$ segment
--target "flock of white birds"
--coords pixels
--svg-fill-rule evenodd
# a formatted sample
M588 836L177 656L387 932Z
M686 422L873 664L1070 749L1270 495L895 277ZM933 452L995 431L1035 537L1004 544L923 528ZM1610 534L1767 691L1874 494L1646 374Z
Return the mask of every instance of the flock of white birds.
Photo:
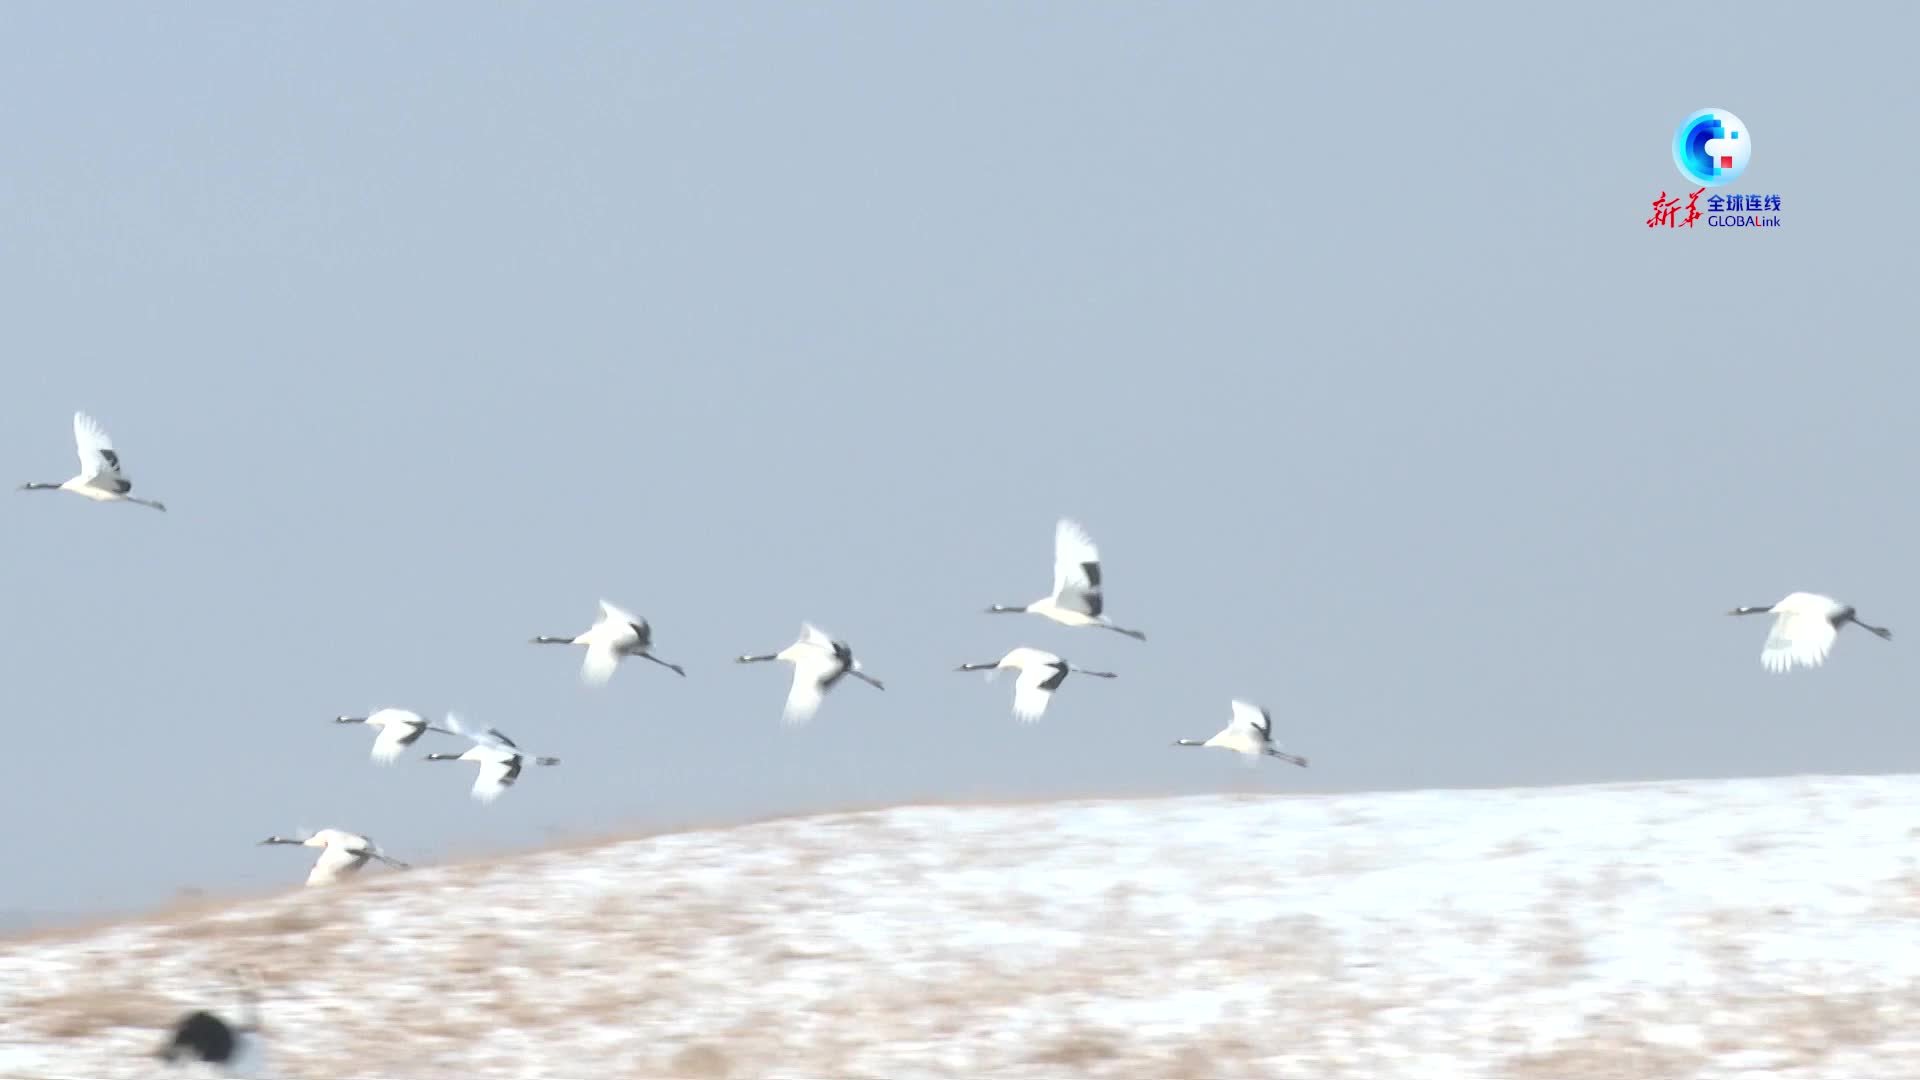
M424 761L469 761L478 767L470 796L491 804L517 782L526 765L559 765L557 757L530 755L498 728L472 728L450 713L438 726L416 711L388 706L362 716L337 716L336 723L367 725L375 730L370 759L389 765L430 732L463 738L471 745L461 753L426 753ZM1067 627L1100 627L1144 642L1144 632L1116 625L1106 614L1099 548L1079 524L1063 519L1056 524L1053 587L1049 594L1024 605L994 604L987 612L1035 614ZM798 724L815 717L829 691L849 677L884 691L884 683L865 671L848 643L810 623L802 623L799 639L775 653L739 655L737 663L783 662L792 666L791 680L782 715L786 723ZM601 599L599 619L577 636L534 636L532 643L584 647L581 677L590 686L605 686L625 659L638 657L685 677L684 668L654 654L652 626L644 618ZM85 412L76 412L73 425L81 472L67 481L26 483L21 490L63 490L99 502L131 502L165 512L163 502L137 497L118 450L103 426ZM961 665L957 671L1016 671L1011 712L1023 722L1037 721L1071 673L1112 680L1116 673L1086 669L1042 649L1021 645L996 660ZM299 845L320 850L306 884L324 886L356 873L373 861L406 868L367 836L337 827L291 837L269 836L262 845ZM1269 756L1304 768L1308 759L1282 750L1273 743L1271 713L1255 704L1235 700L1227 727L1207 739L1179 739L1172 745L1223 748L1255 760Z
M340 716L336 722L366 724L377 731L370 755L376 763L389 764L430 731L466 739L471 745L462 753L429 753L425 761L470 761L479 768L470 795L489 804L516 782L528 761L540 766L559 765L559 758L528 754L498 728L471 729L450 713L439 727L415 711L384 707L365 716ZM1104 582L1098 547L1084 529L1071 520L1061 519L1055 531L1053 588L1049 594L1024 605L992 605L988 613L1031 613L1068 627L1100 627L1144 642L1144 632L1115 624L1105 613ZM1853 607L1821 594L1796 592L1769 606L1739 606L1730 615L1771 614L1774 619L1760 656L1766 669L1777 673L1825 662L1843 625L1851 622L1886 640L1892 632L1860 621ZM848 676L884 691L883 682L864 671L849 643L805 622L797 640L774 654L737 656L737 663L786 662L793 671L782 715L787 723L802 723L817 714L828 692ZM534 643L585 647L581 676L588 685L605 686L624 659L639 657L684 676L683 667L654 655L652 626L643 618L601 599L599 619L577 636L537 636ZM64 482L29 482L21 490L63 490L98 502L131 502L165 512L163 502L137 497L112 440L101 424L82 411L72 419L81 472ZM1020 645L994 661L962 664L959 672L1015 670L1012 713L1024 722L1038 721L1070 674L1112 679L1116 673L1082 668L1051 652ZM310 886L330 883L362 869L370 860L404 868L366 836L330 827L298 838L269 837L263 844L298 844L322 850L307 879ZM1308 759L1283 751L1273 743L1271 713L1258 705L1235 699L1227 727L1206 739L1177 739L1172 745L1226 749L1255 760L1268 756L1305 768Z
M371 759L389 765L430 732L466 739L470 745L461 753L428 753L423 760L473 762L478 769L470 796L491 804L518 780L526 764L557 766L558 758L528 754L497 728L472 729L450 713L440 727L411 709L381 708L365 716L340 716L335 720L374 728ZM1048 595L1024 605L992 605L987 612L1035 614L1067 627L1107 629L1144 642L1144 632L1115 624L1105 613L1104 582L1098 547L1080 525L1062 518L1055 531L1053 588ZM1771 605L1735 607L1728 615L1770 614L1774 618L1760 656L1765 669L1777 673L1824 664L1844 624L1852 623L1886 640L1892 632L1860 621L1853 607L1823 595L1797 591ZM782 717L788 723L803 723L816 715L829 691L849 676L882 691L885 685L862 668L849 643L805 622L798 639L776 653L737 656L737 663L786 662L793 669ZM599 619L577 636L538 636L533 643L584 647L581 677L590 686L605 686L625 659L639 657L684 677L684 668L653 654L653 632L647 620L602 599ZM118 451L103 426L82 411L72 420L81 472L64 482L26 482L20 489L65 491L99 502L130 502L165 512L164 503L136 496ZM961 664L958 671L1016 671L1011 712L1022 722L1038 721L1070 674L1113 680L1116 673L1083 668L1051 652L1021 645L995 660ZM334 827L291 837L269 836L262 845L299 845L320 850L306 884L324 886L360 871L371 861L406 868L366 836ZM1218 748L1242 754L1250 764L1268 756L1304 768L1308 759L1281 750L1272 739L1272 715L1259 705L1235 699L1227 727L1206 739L1178 739L1171 745ZM197 1013L181 1023L169 1050L223 1063L233 1051L233 1032L215 1031Z

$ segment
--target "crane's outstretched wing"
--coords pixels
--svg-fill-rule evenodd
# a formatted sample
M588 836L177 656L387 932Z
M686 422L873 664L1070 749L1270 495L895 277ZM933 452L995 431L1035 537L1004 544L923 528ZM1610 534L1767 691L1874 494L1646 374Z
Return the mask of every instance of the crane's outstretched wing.
M1103 611L1102 579L1098 549L1085 531L1075 522L1061 518L1056 529L1053 599L1058 606L1097 618Z
M377 731L370 755L376 763L392 764L403 751L417 741L429 727L425 717L404 708L384 707L373 711L365 721Z
M1013 714L1023 722L1036 722L1045 711L1054 693L1067 677L1068 667L1064 661L1057 660L1050 662L1037 662L1022 668L1014 686Z
M638 616L601 599L599 603L604 620L617 625L621 624L636 625L644 621Z
M823 702L830 678L842 670L838 661L830 651L818 655L817 659L811 655L794 663L792 681L783 711L783 721L789 724L803 723L814 717Z
M582 664L581 675L583 682L590 686L598 687L606 685L619 665L620 655L612 641L602 637L589 644Z
M516 754L520 752L516 744L495 726L477 730L461 720L456 714L450 712L446 714L447 733L458 735L467 739L478 746L506 754Z
M1811 667L1820 666L1828 656L1837 636L1837 629L1824 615L1783 612L1776 617L1763 647L1762 663L1770 672L1783 673L1796 664Z
M522 766L522 759L516 754L504 754L481 762L471 793L473 798L484 803L492 803L518 779Z
M85 412L75 412L73 423L81 476L89 480L100 479L123 480L119 459L110 437L101 425Z
M424 723L418 728L402 723L391 723L380 728L371 748L370 755L373 761L382 764L392 764L424 730Z
M1232 720L1229 726L1241 728L1262 744L1271 743L1271 717L1267 710L1257 705L1235 699L1232 703Z

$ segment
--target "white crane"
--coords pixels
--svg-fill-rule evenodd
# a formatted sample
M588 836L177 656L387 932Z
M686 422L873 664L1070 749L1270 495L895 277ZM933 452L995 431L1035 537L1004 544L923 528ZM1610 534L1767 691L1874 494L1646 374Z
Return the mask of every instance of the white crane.
M1057 655L1033 647L1017 647L997 661L962 664L957 671L994 671L1008 669L1019 671L1014 687L1013 714L1022 721L1030 722L1037 721L1046 709L1054 693L1071 672L1107 679L1117 678L1115 673L1089 670L1075 666Z
M1185 739L1178 740L1172 745L1219 748L1230 750L1254 759L1264 756L1272 756L1301 767L1308 766L1308 759L1281 751L1271 741L1271 714L1263 707L1239 700L1231 702L1232 717L1227 727L1205 741Z
M447 723L451 732L468 738L474 745L461 754L429 754L423 759L429 761L455 760L475 762L480 766L470 794L475 800L490 804L518 779L525 763L529 760L540 766L560 765L559 757L528 756L503 733L493 727L475 731L465 728L456 716L448 713Z
M238 982L241 1003L237 1023L231 1023L211 1011L195 1009L176 1022L168 1040L154 1054L165 1064L172 1065L182 1061L206 1063L220 1070L221 1075L236 1078L262 1075L265 1065L256 997L249 980L237 970L231 975Z
M304 836L289 837L271 836L259 843L263 845L292 845L322 848L321 853L305 882L309 887L330 884L361 870L369 860L377 860L397 869L408 869L408 864L387 856L366 836L328 827Z
M377 732L370 754L372 760L381 764L391 764L407 748L413 745L428 731L450 734L456 734L446 728L433 726L422 715L410 710L389 707L376 710L366 716L341 716L334 718L337 724L363 724L373 727Z
M645 619L627 612L602 599L598 602L603 615L588 630L574 637L539 636L532 639L532 643L587 646L582 668L582 680L592 686L603 686L610 678L621 659L627 656L640 656L684 676L683 667L658 658L651 653L652 639L650 627Z
M850 675L884 691L882 682L865 673L846 642L837 639L809 623L803 623L799 639L774 655L744 655L735 659L739 663L782 661L793 664L793 680L783 713L783 720L788 723L801 723L814 716L828 691L845 676Z
M1771 606L1745 606L1730 610L1729 615L1773 614L1775 619L1763 646L1761 662L1771 672L1784 673L1796 664L1808 667L1819 667L1830 653L1842 623L1851 622L1883 639L1891 639L1891 630L1866 624L1857 618L1853 607L1827 596L1795 591Z
M1025 605L993 605L987 610L992 613L1033 613L1070 627L1099 626L1144 641L1147 637L1142 631L1117 626L1104 614L1103 583L1098 549L1085 531L1075 522L1062 518L1056 528L1053 590L1050 595Z
M64 490L100 502L127 501L165 512L164 503L130 495L133 486L122 470L119 456L104 428L85 412L76 412L72 421L81 470L78 475L63 482L29 482L21 485L20 490Z

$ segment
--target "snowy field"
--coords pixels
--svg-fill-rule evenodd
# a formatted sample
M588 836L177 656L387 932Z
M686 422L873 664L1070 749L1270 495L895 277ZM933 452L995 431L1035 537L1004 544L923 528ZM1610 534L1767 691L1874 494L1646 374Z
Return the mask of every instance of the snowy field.
M42 933L0 942L0 1077L151 1077L160 1030L188 1007L231 1008L220 964L247 964L261 973L271 1076L330 1077L1269 1077L1374 1080L1677 1080L1694 1077L1887 1078L1920 1076L1920 777L1813 778L1496 791L1239 797L904 809L789 820L543 852L494 863L366 874L357 882L76 932Z

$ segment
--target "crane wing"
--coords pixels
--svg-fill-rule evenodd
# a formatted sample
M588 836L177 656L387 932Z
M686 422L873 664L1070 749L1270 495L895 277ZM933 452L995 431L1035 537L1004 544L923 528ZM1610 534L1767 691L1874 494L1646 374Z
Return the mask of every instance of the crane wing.
M475 800L485 803L491 803L516 781L521 770L521 758L517 755L503 755L482 761L470 794Z
M122 480L118 455L108 434L96 420L84 412L75 412L73 422L75 439L82 477L90 479L105 477Z
M357 853L345 846L330 844L324 848L312 868L306 882L309 886L329 884L360 870L368 859L366 855Z
M391 764L425 731L425 724L423 719L417 726L403 721L390 722L379 727L371 751L373 761L383 764Z
M582 679L589 686L603 686L610 680L620 661L620 656L612 642L604 638L600 638L588 645L582 666Z
M603 617L603 622L614 624L616 628L623 625L637 625L645 622L640 617L614 605L604 599L600 599L599 604Z
M1762 664L1770 671L1777 673L1785 672L1796 664L1811 667L1820 666L1829 654L1837 636L1837 630L1824 614L1808 614L1788 612L1777 616L1763 647Z
M1229 727L1238 727L1247 731L1261 742L1269 742L1271 738L1271 717L1267 710L1257 705L1236 699L1232 704L1232 720Z
M1001 664L1024 671L1033 667L1041 667L1061 663L1062 657L1032 646L1020 646L1013 649L1002 658Z
M514 742L497 728L491 727L477 730L467 725L450 711L446 716L447 730L451 733L465 737L476 745L506 755L520 754L520 750Z
M1024 722L1036 722L1045 711L1055 691L1065 681L1068 671L1066 663L1057 661L1052 663L1041 663L1022 668L1015 683L1013 706L1013 714Z
M832 652L821 654L818 659L805 659L795 662L791 686L783 711L783 721L790 724L805 723L816 714L823 701L829 682L844 670Z
M382 728L393 725L408 726L425 726L425 718L412 710L394 707L380 707L368 715L367 723L373 726Z
M1061 518L1056 529L1053 600L1057 605L1093 617L1099 616L1103 610L1102 579L1098 549L1085 531L1076 522Z

